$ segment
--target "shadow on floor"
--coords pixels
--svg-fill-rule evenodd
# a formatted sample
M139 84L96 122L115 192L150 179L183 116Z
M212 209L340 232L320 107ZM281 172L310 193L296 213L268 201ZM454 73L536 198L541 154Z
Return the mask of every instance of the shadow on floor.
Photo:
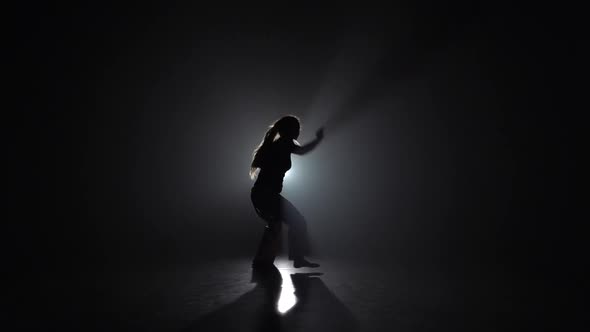
M295 273L290 275L298 302L288 311L284 314L280 314L277 310L277 304L281 290L282 279L279 270L274 268L263 271L253 271L252 280L257 284L255 288L241 296L235 301L222 307L217 310L202 317L186 328L184 332L219 331L339 331L345 332L358 330L358 323L347 307L330 291L319 277L320 273Z

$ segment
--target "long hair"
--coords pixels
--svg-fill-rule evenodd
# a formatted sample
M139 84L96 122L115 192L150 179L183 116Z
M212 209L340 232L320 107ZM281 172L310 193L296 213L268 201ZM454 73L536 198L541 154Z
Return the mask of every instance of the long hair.
M287 115L274 122L269 128L260 144L256 148L253 153L253 157L249 173L252 180L256 178L259 169L264 166L266 153L273 142L282 136L296 140L299 134L300 126L299 119L293 115Z

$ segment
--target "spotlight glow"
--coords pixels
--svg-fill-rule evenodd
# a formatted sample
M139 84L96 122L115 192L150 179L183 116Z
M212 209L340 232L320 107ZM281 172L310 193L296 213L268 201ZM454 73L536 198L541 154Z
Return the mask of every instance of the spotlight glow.
M295 289L290 276L292 272L290 268L278 268L281 274L282 280L281 290L278 301L277 305L277 309L279 313L284 314L292 308L297 302L297 298L295 295Z

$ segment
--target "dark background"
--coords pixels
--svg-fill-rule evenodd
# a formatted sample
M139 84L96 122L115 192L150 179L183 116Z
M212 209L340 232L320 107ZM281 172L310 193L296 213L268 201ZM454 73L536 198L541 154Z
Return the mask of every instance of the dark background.
M252 256L262 229L249 201L251 153L273 121L288 113L300 116L303 127L300 142L311 140L317 127L326 126L326 140L310 155L295 158L283 192L307 217L318 258L372 262L459 277L481 269L498 276L514 294L514 302L552 312L576 300L578 272L585 268L583 234L576 229L584 220L577 215L577 143L582 129L578 58L581 47L581 22L574 8L532 7L417 1L382 7L308 7L295 3L262 7L146 6L33 6L19 10L11 29L16 37L16 78L10 83L19 88L17 119L8 121L9 165L16 169L8 177L10 197L16 198L16 217L7 220L10 251L18 264L17 275L49 299L85 283L97 282L87 275L119 275L130 269L151 269L178 264L200 264L208 260Z

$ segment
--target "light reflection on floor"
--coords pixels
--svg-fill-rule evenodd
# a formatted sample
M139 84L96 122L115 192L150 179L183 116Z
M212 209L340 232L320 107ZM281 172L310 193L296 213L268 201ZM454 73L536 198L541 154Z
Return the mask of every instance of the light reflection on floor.
M281 325L284 331L320 331L325 332L433 330L467 331L498 330L517 312L509 311L507 320L497 321L498 308L506 308L512 305L511 287L500 288L494 278L492 283L488 274L467 279L441 274L438 265L416 270L383 264L328 260L320 261L322 268L293 268L291 261L281 257L274 263L282 277L282 290L273 283L268 284L254 282L250 259L214 261L196 265L176 266L158 272L132 271L122 279L118 274L115 281L101 284L104 297L100 303L82 303L89 306L97 306L103 316L97 330L178 331L186 332L227 331L262 330L277 331ZM270 281L278 279L275 270ZM89 311L94 319L96 313ZM123 316L131 319L120 320Z
M292 282L291 274L296 272L292 266L290 261L282 261L276 261L275 264L279 270L282 278L281 290L277 304L277 310L282 314L286 313L289 310L297 303L297 298L295 295L295 289Z

